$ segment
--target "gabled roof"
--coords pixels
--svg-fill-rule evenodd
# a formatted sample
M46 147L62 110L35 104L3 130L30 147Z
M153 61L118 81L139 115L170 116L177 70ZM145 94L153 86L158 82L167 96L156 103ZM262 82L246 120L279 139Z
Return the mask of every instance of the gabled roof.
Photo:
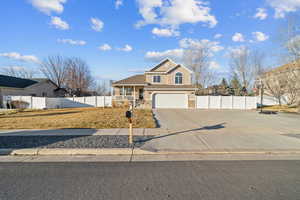
M193 73L190 69L181 64L176 64L175 62L168 58L167 58L161 62L153 68L148 71L145 72L148 73L152 73L150 72L157 73L168 73L178 68L178 67L182 67L188 71L189 73ZM172 67L166 71L154 71L166 63L167 62L171 62L175 64L175 65L176 66Z
M193 73L191 70L184 66L180 64L179 64L174 67L168 70L166 73L168 73L172 71L177 69L178 67L182 67L186 69L188 72Z
M38 81L27 79L20 78L9 76L4 75L0 75L0 87L4 87L19 88L25 88L35 84L39 82Z
M145 85L145 75L143 74L139 75L135 75L119 81L113 82L113 85L131 85L129 84L136 85Z
M157 69L163 65L168 62L173 62L174 63L171 59L167 58L162 61L157 65L151 69L150 68L149 72L153 72Z

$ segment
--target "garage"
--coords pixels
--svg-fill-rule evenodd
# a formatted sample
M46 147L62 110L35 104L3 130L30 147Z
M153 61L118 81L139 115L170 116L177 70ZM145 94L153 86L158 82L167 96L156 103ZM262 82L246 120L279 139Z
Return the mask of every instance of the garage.
M187 94L173 93L156 93L158 94L154 94L152 99L153 103L153 108L188 108L188 96Z

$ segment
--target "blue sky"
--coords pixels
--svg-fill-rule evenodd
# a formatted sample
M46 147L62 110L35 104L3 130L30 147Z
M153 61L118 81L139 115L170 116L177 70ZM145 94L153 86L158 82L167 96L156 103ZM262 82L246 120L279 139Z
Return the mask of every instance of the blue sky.
M1 31L0 44L0 68L12 66L37 69L38 63L46 57L50 55L78 56L87 61L94 76L100 78L117 80L151 67L157 62L167 56L176 60L180 61L183 49L188 47L206 44L212 48L211 67L217 73L225 73L228 69L228 52L239 49L243 45L269 52L279 47L275 41L276 29L285 19L288 14L300 12L300 0L253 0L249 1L243 0L133 0L3 0L1 5L0 22ZM271 61L269 65L275 65Z

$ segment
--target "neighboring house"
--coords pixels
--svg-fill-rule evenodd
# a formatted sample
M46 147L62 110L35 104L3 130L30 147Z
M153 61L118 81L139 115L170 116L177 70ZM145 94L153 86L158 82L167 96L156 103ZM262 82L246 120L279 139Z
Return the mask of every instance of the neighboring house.
M48 97L56 97L65 96L66 92L65 90L60 88L54 83L51 80L47 79L26 79L9 76L4 75L0 75L0 107L2 104L3 96L27 96Z
M166 59L148 71L143 74L132 76L122 80L114 82L112 85L113 87L113 98L115 103L130 101L135 103L144 107L153 108L195 108L195 92L197 89L192 83L192 71L184 66L176 63L169 59Z
M259 77L259 79L264 85L264 93L267 95L273 96L277 98L281 95L285 98L287 103L289 104L293 104L300 101L300 59L299 61L295 61L280 67L275 68L264 73Z

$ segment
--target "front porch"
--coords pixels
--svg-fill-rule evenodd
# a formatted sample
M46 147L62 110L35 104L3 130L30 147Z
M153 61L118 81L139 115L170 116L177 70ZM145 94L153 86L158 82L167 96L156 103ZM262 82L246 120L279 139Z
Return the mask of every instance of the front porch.
M122 85L120 86L113 86L113 101L114 101L119 104L126 103L132 103L135 107L139 105L143 104L144 98L144 86L128 85Z

